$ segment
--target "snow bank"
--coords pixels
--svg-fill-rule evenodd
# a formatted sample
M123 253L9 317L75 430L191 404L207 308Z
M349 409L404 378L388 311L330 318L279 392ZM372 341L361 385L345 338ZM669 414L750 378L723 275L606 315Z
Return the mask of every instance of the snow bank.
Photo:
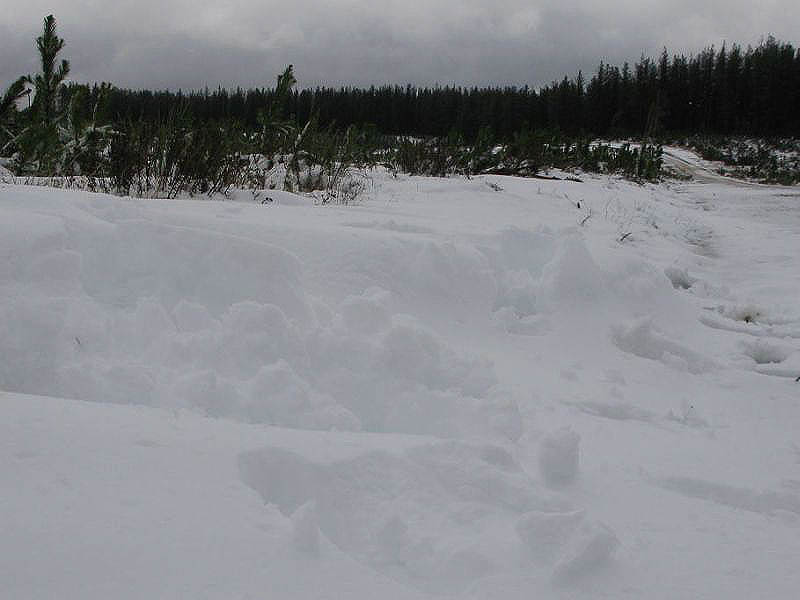
M0 543L0 580L8 597L128 598L157 597L405 598L456 598L745 597L791 598L797 593L798 451L800 336L797 196L786 189L688 184L643 185L588 175L583 183L509 178L436 179L375 174L372 195L357 207L315 206L310 199L270 191L272 203L244 192L234 202L148 201L0 184L0 448L0 484L9 520Z

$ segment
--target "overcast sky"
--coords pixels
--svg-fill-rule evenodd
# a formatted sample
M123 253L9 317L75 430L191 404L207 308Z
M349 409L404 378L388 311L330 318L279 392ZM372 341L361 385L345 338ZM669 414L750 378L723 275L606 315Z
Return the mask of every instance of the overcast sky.
M109 81L122 87L177 88L272 86L277 73L291 62L301 86L327 85L414 84L528 84L536 86L578 71L593 72L600 59L614 64L635 60L643 53L656 56L665 45L672 52L692 52L724 41L755 45L768 33L798 46L800 15L796 0L560 0L554 3L535 0L114 0L9 0L14 10L0 10L0 84L37 69L35 42L44 15L53 12L66 45L63 56L72 62L73 81Z

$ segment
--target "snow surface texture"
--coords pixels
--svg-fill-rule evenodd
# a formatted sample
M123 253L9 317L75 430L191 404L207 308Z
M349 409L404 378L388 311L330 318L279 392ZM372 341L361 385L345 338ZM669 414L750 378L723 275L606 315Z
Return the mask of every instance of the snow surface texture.
M0 185L0 453L0 597L19 598L525 598L794 598L800 585L800 383L800 192L715 181L644 187L602 176L581 183L492 177L464 179L393 178L377 171L371 196L357 207L316 207L288 193L269 205L239 202L130 200L70 191Z

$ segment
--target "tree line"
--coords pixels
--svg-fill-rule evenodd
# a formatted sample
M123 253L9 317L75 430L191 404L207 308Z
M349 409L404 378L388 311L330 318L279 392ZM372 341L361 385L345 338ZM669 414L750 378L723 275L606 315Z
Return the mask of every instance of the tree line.
M767 137L800 135L800 49L770 37L757 46L744 49L738 44L706 49L694 55L668 55L666 48L657 60L643 56L633 65L614 66L602 63L588 81L581 72L537 89L529 87L424 87L388 85L366 88L355 87L295 89L284 99L284 111L303 124L314 115L323 126L371 126L385 135L442 136L455 133L470 141L476 140L482 128L489 128L499 139L507 139L517 131L547 129L570 135L626 136L741 135ZM226 90L174 91L111 89L105 107L112 122L131 118L155 120L180 107L201 121L237 120L246 128L257 128L259 111L274 100L275 90L266 88ZM93 106L101 87L86 88L86 107ZM64 94L71 95L79 85L65 87Z

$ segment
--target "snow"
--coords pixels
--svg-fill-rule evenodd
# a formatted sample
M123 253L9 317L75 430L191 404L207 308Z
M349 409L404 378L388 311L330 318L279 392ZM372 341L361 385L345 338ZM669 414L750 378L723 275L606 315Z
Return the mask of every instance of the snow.
M234 201L138 200L74 191L0 184L0 499L0 596L12 598L529 598L793 598L800 583L800 395L800 195L793 189L714 180L641 186L614 178L586 176L584 182L489 177L441 179L391 176L378 171L365 201L353 207L319 206L282 192L266 205L244 191Z
M541 441L539 451L539 465L542 477L547 483L558 485L571 483L578 477L580 456L579 451L580 435L568 428L563 429L547 434Z
M320 546L320 534L315 504L313 500L307 502L300 507L291 515L292 527L292 537L295 548L299 551L315 555L319 554Z

